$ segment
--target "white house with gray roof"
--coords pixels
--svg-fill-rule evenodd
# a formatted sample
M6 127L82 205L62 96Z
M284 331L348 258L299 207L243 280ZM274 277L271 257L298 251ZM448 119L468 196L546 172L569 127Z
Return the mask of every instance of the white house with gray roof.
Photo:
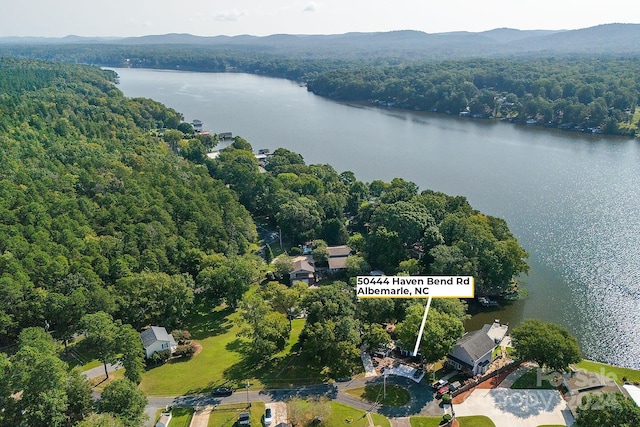
M447 356L446 363L455 369L471 373L476 375L485 373L492 360L492 353L501 343L507 332L509 326L500 324L498 319L492 324L485 324L481 330L466 333L460 338Z
M169 350L173 354L178 346L172 335L168 333L164 327L152 326L140 334L142 340L146 358L150 358L153 353L164 350Z

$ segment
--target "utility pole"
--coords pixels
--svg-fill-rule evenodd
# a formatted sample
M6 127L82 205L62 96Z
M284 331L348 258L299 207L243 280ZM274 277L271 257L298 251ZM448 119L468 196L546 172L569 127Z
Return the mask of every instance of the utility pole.
M247 404L248 409L251 406L249 400L249 380L247 380L246 387Z

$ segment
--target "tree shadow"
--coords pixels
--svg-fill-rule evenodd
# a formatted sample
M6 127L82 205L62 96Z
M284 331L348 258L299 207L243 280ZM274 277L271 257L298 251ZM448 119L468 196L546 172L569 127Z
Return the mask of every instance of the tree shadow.
M544 412L552 412L556 406L560 404L562 399L558 392L550 390L523 390L501 389L495 389L490 392L491 398L496 408L502 411L524 419L538 415Z
M241 339L237 339L227 344L226 349L230 351L235 351L241 355L241 360L225 370L223 374L225 379L240 386L246 384L247 379L253 378L259 380L266 389L290 389L296 387L318 384L329 381L329 377L323 370L296 353L289 353L288 355L269 358L254 358L251 354L251 342Z
M210 337L224 334L230 330L233 326L233 321L228 318L235 310L230 307L226 307L222 308L210 305L205 302L200 302L194 306L184 324L185 328L190 332L193 340L201 340Z

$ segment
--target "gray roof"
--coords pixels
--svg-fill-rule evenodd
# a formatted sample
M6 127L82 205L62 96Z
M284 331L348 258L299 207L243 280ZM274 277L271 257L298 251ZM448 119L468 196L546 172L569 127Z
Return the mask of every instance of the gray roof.
M494 349L497 345L495 341L489 337L485 328L491 325L485 325L483 329L467 333L461 338L457 342L449 354L459 360L469 364L470 366L474 365L476 361L486 354Z
M172 335L168 334L164 327L155 326L151 326L140 334L143 343L143 347L147 348L156 342L160 341L165 342L169 342L172 347L177 345Z

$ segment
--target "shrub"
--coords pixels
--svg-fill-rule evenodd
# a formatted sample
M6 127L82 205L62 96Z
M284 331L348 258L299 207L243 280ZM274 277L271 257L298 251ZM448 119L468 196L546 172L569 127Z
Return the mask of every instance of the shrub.
M163 350L154 352L148 360L151 364L156 365L156 366L164 363L171 357L171 353L170 350L166 349L167 350Z
M191 335L189 331L187 330L174 330L170 333L176 341L178 345L184 345L189 344L191 339Z
M174 353L175 356L180 358L185 357L185 358L192 357L195 353L195 347L192 343L187 345L179 345Z
M445 404L450 404L452 399L450 394L447 393L442 396L442 403Z

